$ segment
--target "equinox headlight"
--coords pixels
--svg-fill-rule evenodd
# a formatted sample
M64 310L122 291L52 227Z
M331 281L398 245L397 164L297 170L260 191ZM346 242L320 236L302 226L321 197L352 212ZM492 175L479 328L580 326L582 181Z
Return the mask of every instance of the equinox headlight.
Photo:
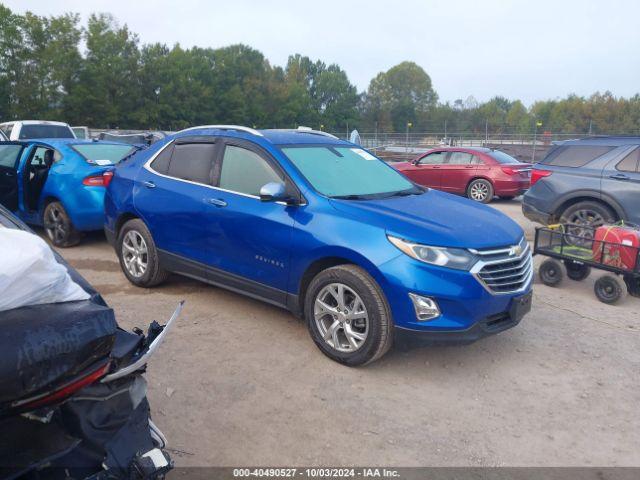
M420 261L430 264L460 270L470 270L477 260L475 256L467 250L458 248L438 247L412 243L389 235L387 237L391 243L404 253Z

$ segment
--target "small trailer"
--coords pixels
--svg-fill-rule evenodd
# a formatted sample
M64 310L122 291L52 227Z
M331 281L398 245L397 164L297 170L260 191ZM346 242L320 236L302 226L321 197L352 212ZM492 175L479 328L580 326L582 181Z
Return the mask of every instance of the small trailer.
M625 291L635 297L640 297L640 229L634 225L622 224L600 227L572 224L558 224L536 228L534 246L534 255L542 255L548 257L540 266L538 272L540 280L546 285L553 287L559 286L565 275L575 281L582 281L590 275L592 269L609 272L596 280L594 288L596 297L603 303L614 304L624 296Z

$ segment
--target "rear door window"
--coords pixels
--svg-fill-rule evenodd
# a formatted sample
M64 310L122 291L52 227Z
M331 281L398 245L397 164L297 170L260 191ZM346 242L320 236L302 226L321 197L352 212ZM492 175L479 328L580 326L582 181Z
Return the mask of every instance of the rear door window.
M640 172L640 147L634 150L627 155L622 161L617 164L616 169L620 171L635 173L636 172Z
M547 155L540 163L545 165L549 165L575 168L583 166L595 159L613 150L616 147L608 146L578 145L570 145L566 146L560 146L551 150Z
M283 178L271 167L267 161L258 154L250 150L240 147L231 145L227 145L224 153L220 175L219 187L223 189L248 195L258 196L261 187L270 182L282 182Z
M216 147L215 143L184 143L175 145L173 151L167 170L167 175L184 180L210 185L212 181L213 163L215 156L215 151Z
M429 154L424 157L420 159L419 164L424 165L440 165L445 163L448 152L435 152L430 154Z
M473 159L473 155L469 153L465 152L451 152L448 163L452 165L468 165L472 163Z

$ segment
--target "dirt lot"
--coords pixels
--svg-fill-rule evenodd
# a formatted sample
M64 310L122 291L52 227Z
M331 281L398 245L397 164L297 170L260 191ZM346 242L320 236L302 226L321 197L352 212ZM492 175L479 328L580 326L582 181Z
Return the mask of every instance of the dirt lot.
M407 352L393 351L377 363L361 369L345 368L324 357L312 342L304 326L289 313L230 292L177 277L158 289L146 290L131 286L122 274L113 251L101 235L93 235L80 246L61 253L104 295L124 328L145 327L151 319L166 321L180 299L187 300L182 318L152 362L148 376L154 420L168 436L177 465L212 466L276 465L507 466L541 465L584 466L640 466L640 299L628 298L615 308L599 303L593 295L593 277L580 284L566 280L561 290L535 284L534 309L517 328L468 346L426 348ZM533 226L522 217L518 201L495 203L532 233Z

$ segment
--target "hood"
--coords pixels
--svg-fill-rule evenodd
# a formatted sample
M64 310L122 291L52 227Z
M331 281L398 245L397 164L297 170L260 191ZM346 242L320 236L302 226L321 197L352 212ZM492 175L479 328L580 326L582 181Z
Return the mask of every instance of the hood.
M427 190L424 194L376 200L346 200L330 199L331 204L338 210L359 221L385 229L388 234L419 243L437 246L481 249L514 245L520 241L525 233L519 225L504 214L491 207L460 197L434 190Z

